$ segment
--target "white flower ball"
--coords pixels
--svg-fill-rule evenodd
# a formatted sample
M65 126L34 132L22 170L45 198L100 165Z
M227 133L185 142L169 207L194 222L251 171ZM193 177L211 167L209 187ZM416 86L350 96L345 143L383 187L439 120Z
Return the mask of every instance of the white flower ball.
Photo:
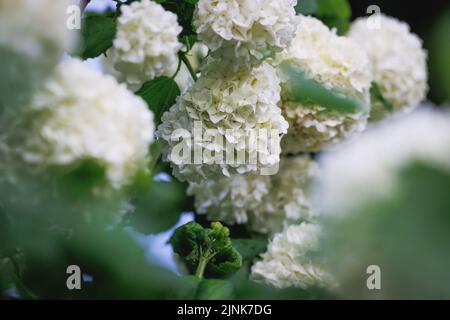
M366 54L354 41L336 34L335 30L331 30L316 18L301 16L296 35L289 48L278 55L275 61L276 65L285 61L289 61L297 66L310 77L330 89L341 91L359 100L365 105L370 106L370 88L372 79L369 60ZM319 151L330 144L340 142L361 131L365 128L368 116L368 110L363 110L352 113L346 113L330 110L318 105L287 101L282 101L281 106L285 117L290 125L288 133L283 140L283 153L312 152Z
M280 136L286 133L288 124L281 115L281 111L277 104L280 99L280 88L276 70L266 63L257 68L249 69L244 68L232 73L224 74L220 68L216 68L216 62L212 62L203 72L201 77L186 93L182 95L171 109L163 115L157 134L163 143L163 156L166 161L170 161L174 169L174 175L182 181L199 182L204 179L228 176L233 173L243 174L274 166L279 162L280 147L279 142ZM180 155L179 150L182 145L187 151ZM240 161L237 152L245 156ZM196 124L201 129L194 131ZM201 135L194 135L198 131Z
M248 230L264 234L280 232L284 226L305 220L309 221L313 219L315 214L310 205L308 188L317 170L316 164L308 156L298 156L300 157L283 158L280 163L280 168L278 174L271 176L265 176L256 174L242 175L236 174L218 179L208 179L197 184L192 182L188 189L188 194L195 196L195 205L197 213L207 215L208 220L215 221L221 221L229 225L240 224L245 224Z
M303 288L332 286L333 282L330 276L321 265L308 256L317 248L319 240L320 229L317 225L306 223L301 224L289 226L283 232L276 234L270 242L266 253L261 255L262 259L253 265L251 271L251 279L258 282L266 283L278 288L296 287Z
M116 189L128 184L147 159L149 146L153 139L154 129L152 112L148 108L145 102L121 85L112 76L105 76L89 68L80 61L75 59L59 65L54 75L34 97L28 111L21 117L23 134L23 140L10 147L29 167L39 170L49 167L69 167L84 159L92 159L105 169L107 179L112 187Z
M381 14L375 17L357 19L351 26L348 36L358 42L368 53L372 66L374 81L378 83L381 92L385 99L392 103L395 111L409 111L418 106L421 101L426 97L427 89L427 52L423 49L421 39L410 31L409 25L396 19ZM387 109L378 102L372 105L372 110L374 121L387 115ZM379 27L375 26L375 22L379 22ZM371 22L367 19L378 19Z
M271 189L268 195L264 197L257 208L252 213L250 224L251 229L263 233L269 233L280 232L285 226L305 221L314 221L317 213L312 206L310 200L310 184L318 173L319 169L316 162L312 160L309 156L297 156L295 157L283 158L280 164L280 169L278 174L271 176Z
M76 33L67 29L66 22L69 16L66 11L70 3L68 0L39 0L21 0L9 1L0 1L0 72L1 76L0 85L0 108L4 107L12 109L26 103L36 85L49 76L60 59L64 51L72 48L76 41Z
M281 0L277 1L255 0L199 0L197 4L193 22L200 39L213 51L215 56L223 59L232 60L233 65L253 65L276 53L287 47L294 36L297 23L295 11L297 0Z
M200 214L207 214L208 220L215 221L220 221L230 225L248 223L253 213L258 207L263 198L270 192L271 184L271 177L255 174L242 175L238 174L234 174L229 177L225 177L218 179L206 179L199 183L190 183L188 190L188 195L195 196L195 204L196 212Z
M324 214L347 213L365 204L375 202L379 199L384 199L395 193L397 175L401 169L420 161L445 169L450 171L450 115L426 109L420 109L407 116L397 117L387 120L374 128L364 133L359 139L332 152L325 154L321 160L322 164L322 169L319 181L314 193L314 199Z
M177 53L182 46L178 40L178 36L182 30L177 21L177 16L173 13L165 10L161 5L149 0L141 0L121 7L122 11L121 15L118 19L117 33L112 47L107 53L108 59L108 63L111 63L117 73L118 80L126 82L131 90L135 91L139 89L143 83L163 74L168 74L175 71L177 63Z

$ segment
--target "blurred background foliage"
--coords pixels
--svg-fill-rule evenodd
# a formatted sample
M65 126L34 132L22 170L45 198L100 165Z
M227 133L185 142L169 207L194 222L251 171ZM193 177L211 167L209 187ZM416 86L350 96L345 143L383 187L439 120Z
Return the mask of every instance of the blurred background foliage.
M38 298L213 299L312 299L341 297L319 288L279 290L247 280L250 264L256 256L265 250L268 242L250 234L243 227L230 227L232 242L243 258L243 266L237 274L228 279L203 279L179 274L165 267L157 257L148 255L142 245L136 239L136 234L156 234L172 228L179 220L182 212L193 212L193 200L185 195L186 185L171 177L171 167L160 161L158 144L153 144L152 151L151 175L142 174L135 185L128 189L130 208L122 208L115 202L93 204L82 191L91 188L92 181L98 182L103 171L88 162L81 164L71 172L62 174L55 187L71 198L53 199L50 187L45 202L47 206L38 206L6 184L0 183L0 298ZM378 295L382 297L416 297L418 292L430 298L440 295L450 296L449 287L440 284L450 282L449 273L444 267L450 265L448 246L450 225L449 176L423 165L416 165L403 173L398 195L390 201L375 203L364 209L365 215L355 215L354 221L330 222L330 230L342 230L336 233L330 232L330 240L344 251L329 251L329 259L335 263L336 272L368 264L375 259L382 262L382 266L386 271L386 288ZM450 27L450 3L446 0L434 0L427 3L394 1L350 0L351 7L343 0L302 0L298 12L315 15L343 33L348 27L349 19L365 15L368 5L379 5L383 12L408 22L414 32L422 37L429 52L430 87L429 98L433 103L442 104L450 101L450 43L447 38ZM114 33L113 15L109 12L104 15L89 15L84 21L84 38L88 40L78 54L85 58L96 57L106 50ZM147 101L159 120L163 110L170 106L180 91L171 79L162 77L145 84L137 93ZM349 273L352 277L343 289L343 296L374 298L362 290L367 274ZM66 290L66 268L70 265L79 265L83 273L82 290ZM185 29L182 35L184 43L189 44L195 39L195 33L187 22L182 20ZM80 219L80 216L98 216L99 212L121 218L118 224L101 219ZM172 1L161 1L169 10L176 11L181 9ZM43 189L43 185L36 181L24 194L33 193L33 188ZM203 216L195 216L196 221L206 227L207 221ZM183 3L190 15L193 2L187 0ZM2 86L0 81L0 92L7 91L12 88ZM22 201L11 204L10 200L22 197ZM17 212L7 212L12 204ZM11 68L22 64L13 62ZM180 265L178 272L184 271Z
M370 202L352 212L348 212L348 217L344 219L329 218L324 221L325 229L323 254L333 272L341 283L340 294L346 298L371 299L435 299L450 298L450 252L449 248L450 240L450 175L444 170L420 163L413 163L399 172L394 194L385 199ZM371 265L378 265L382 271L381 290L367 290L366 283L367 277L366 268Z

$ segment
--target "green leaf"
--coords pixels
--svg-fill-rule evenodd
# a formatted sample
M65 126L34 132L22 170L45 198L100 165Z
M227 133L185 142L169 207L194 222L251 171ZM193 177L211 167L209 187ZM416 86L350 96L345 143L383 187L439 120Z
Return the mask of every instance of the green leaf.
M154 112L156 125L158 125L161 121L162 114L170 107L175 104L177 96L179 96L181 92L177 84L174 80L170 78L165 76L161 76L154 79L143 84L143 86L135 93L142 97L146 102L151 110Z
M279 69L284 80L282 86L283 90L282 95L282 99L286 101L291 101L300 102L306 104L312 104L319 105L330 110L345 113L352 113L363 110L367 110L369 106L365 103L336 90L332 90L325 87L320 83L314 79L309 78L300 67L299 67L293 62L288 60L281 63Z
M318 0L318 3L316 15L326 24L331 28L336 28L339 34L344 34L348 29L350 24L351 14L351 7L347 0Z
M336 28L339 34L344 34L348 30L352 13L350 4L349 4L348 0L302 0L304 1L299 1L296 7L296 11L298 14L309 15L313 15L320 19L327 25L331 28Z
M184 283L182 287L184 290L180 292L176 297L177 299L188 300L220 300L231 299L233 296L233 284L229 280L217 279L201 279L190 275L186 276L182 276L180 281Z
M300 2L299 0L295 8L296 9L296 13L299 14L308 15L316 13L317 9L317 0L301 0Z
M142 182L137 191L131 191L135 196L132 202L135 208L130 216L129 223L137 230L143 233L155 233L167 230L175 224L179 219L187 198L185 192L186 186L182 183L175 180L168 182L162 182L152 181L151 176L145 175L139 178Z
M241 255L244 261L245 260L251 261L260 254L266 251L267 246L268 242L267 239L232 239L232 243L234 247Z
M317 10L316 14L323 17L324 16L344 18L351 18L351 7L347 0L317 0Z
M50 231L34 234L35 239L24 247L26 267L23 276L23 284L42 299L54 298L63 299L165 299L173 297L180 291L185 290L184 285L176 275L149 262L144 250L128 233L121 231L106 231L102 228L94 228L87 226L72 231L70 236ZM67 275L66 270L69 265L78 265L83 273L93 277L93 282L82 282L82 290L68 290L66 286ZM53 277L42 277L46 274L51 274Z
M105 53L112 45L116 32L116 22L113 17L100 14L91 14L83 18L83 24L81 32L82 40L82 48L80 56L84 59L93 58Z
M231 282L226 280L216 279L203 279L199 284L196 293L195 300L222 300L231 299L233 295L233 287Z

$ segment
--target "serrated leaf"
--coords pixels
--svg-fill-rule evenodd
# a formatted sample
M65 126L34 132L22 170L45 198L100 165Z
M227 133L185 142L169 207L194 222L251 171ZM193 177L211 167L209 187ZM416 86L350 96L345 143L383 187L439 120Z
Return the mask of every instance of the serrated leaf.
M82 37L82 49L80 55L82 59L94 58L104 53L112 46L116 31L116 23L113 17L99 14L92 14L87 16L83 20L83 25L81 33Z
M312 104L319 105L330 110L345 113L353 113L358 111L367 110L368 106L365 103L336 90L332 90L327 88L317 81L307 76L303 70L293 62L289 61L285 61L278 67L282 75L283 83L282 99L286 101L291 101L300 102L306 104Z
M234 248L241 254L243 260L251 261L260 254L266 251L268 241L265 239L232 239L232 243Z
M176 99L180 94L180 90L177 84L174 80L170 78L165 76L161 76L145 83L143 85L136 93L138 95L142 97L147 103L150 109L154 112L156 126L160 123L162 114L175 103Z

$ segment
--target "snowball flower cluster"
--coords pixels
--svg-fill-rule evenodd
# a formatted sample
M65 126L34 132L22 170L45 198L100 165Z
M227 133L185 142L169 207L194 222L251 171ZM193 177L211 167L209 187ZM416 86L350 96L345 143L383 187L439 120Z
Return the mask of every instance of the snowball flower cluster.
M279 288L293 287L306 288L314 286L331 286L333 281L330 276L319 263L313 260L310 256L313 251L317 249L320 233L320 229L317 225L306 223L289 226L283 232L276 234L270 242L266 253L262 254L262 260L257 262L252 266L251 273L251 279L269 284Z
M52 166L71 166L84 159L92 159L105 168L107 179L113 188L118 188L128 183L133 177L147 158L149 145L153 140L153 114L149 111L145 102L121 85L112 76L105 76L91 69L76 59L59 64L54 75L34 97L29 109L22 117L24 138L20 145L13 146L19 157L32 168L44 168Z
M298 0L280 0L276 1L258 0L198 0L193 22L200 39L213 51L215 56L228 60L233 60L233 65L254 65L277 52L287 47L294 36L297 23L295 8Z
M285 225L313 219L314 214L309 201L308 187L318 169L315 162L306 156L282 158L278 174L271 176L266 176L255 174L242 175L236 174L218 179L205 180L197 184L191 182L187 194L195 196L195 206L198 214L207 214L208 219L212 221L222 221L230 225L239 224L245 224L249 230L264 234L274 233L282 230Z
M171 109L162 115L162 123L158 129L157 134L163 143L163 156L165 161L170 161L174 169L174 175L182 181L200 182L202 179L228 176L233 173L244 173L255 172L265 167L276 165L279 161L279 137L287 131L288 124L281 115L281 111L277 104L280 99L280 86L276 71L273 67L266 63L256 68L248 69L242 68L235 72L226 74L217 66L217 62L212 61L203 71L202 75L189 91L182 95ZM246 155L243 163L237 162L237 152L242 152ZM202 155L201 162L195 163L195 153L197 149ZM178 150L181 144L188 151L179 157ZM195 125L200 126L200 137L194 135L194 129ZM232 162L226 157L235 154ZM207 131L211 132L214 137L207 137ZM252 157L257 160L255 164L249 161ZM256 142L250 136L258 137ZM267 147L257 147L266 143ZM274 132L277 139L271 138Z
M6 104L12 103L14 99L8 96L30 93L37 83L50 74L65 50L71 49L76 39L75 32L71 32L66 26L67 15L66 11L70 2L66 0L57 1L49 0L18 0L14 1L0 1L0 73L2 78L0 82L0 106L2 101ZM24 103L26 99L19 99L19 103Z
M408 111L416 107L425 98L427 90L427 54L423 48L421 39L410 31L409 25L396 19L381 14L375 17L357 19L352 25L348 36L358 42L367 52L371 61L374 80L378 84L385 99L392 103L395 111ZM373 116L376 120L383 117L388 113L386 109L381 103L377 102L372 105ZM376 19L371 22L367 19Z
M335 151L324 155L322 161L322 169L317 189L317 197L317 203L325 214L334 213L347 213L358 208L364 204L388 197L395 192L397 172L418 160L450 171L450 115L426 109L420 109L405 117L395 117L366 132L357 140Z
M318 19L311 17L300 16L300 22L296 35L289 48L277 56L275 64L288 61L301 69L309 77L318 81L327 88L340 91L359 100L361 104L369 106L370 97L369 93L372 79L369 60L366 54L354 41L347 38L338 36ZM283 140L283 153L312 152L319 151L329 144L342 141L365 128L368 116L368 107L353 113L345 113L336 111L311 103L303 103L288 101L283 101L281 105L285 117L290 125L288 133Z
M240 224L247 224L251 220L251 216L258 207L264 196L269 193L271 185L271 180L269 176L254 174L242 175L238 174L234 174L229 177L225 177L218 179L208 179L198 183L190 183L187 194L195 196L195 205L196 211L200 214L207 214L208 220L215 221L221 221L229 225Z
M141 0L121 7L122 12L118 20L117 33L112 47L107 53L108 58L107 63L111 63L116 72L111 72L121 81L126 82L133 91L138 90L143 83L156 77L167 73L172 72L176 69L177 53L182 46L178 40L178 36L182 30L177 21L177 17L175 14L165 10L161 5L149 0Z

